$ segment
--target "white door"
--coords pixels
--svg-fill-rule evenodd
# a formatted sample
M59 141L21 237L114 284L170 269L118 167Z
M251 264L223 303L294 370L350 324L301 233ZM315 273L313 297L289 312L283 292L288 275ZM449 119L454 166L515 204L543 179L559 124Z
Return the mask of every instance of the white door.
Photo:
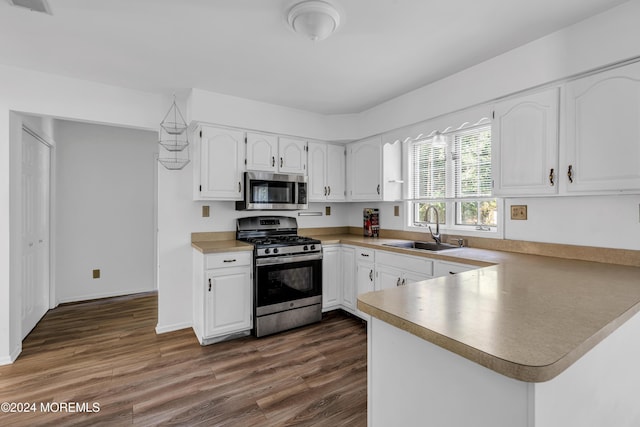
M251 280L249 267L237 267L212 270L207 272L205 315L205 337L251 329Z
M346 166L346 155L344 146L332 145L327 145L327 167L326 169L327 199L335 201L345 201L346 186L345 184Z
M49 269L50 201L50 148L42 142L27 130L23 128L22 137L23 144L22 167L22 209L23 213L22 234L22 275L23 279L22 288L22 340L31 331L48 310L49 302Z

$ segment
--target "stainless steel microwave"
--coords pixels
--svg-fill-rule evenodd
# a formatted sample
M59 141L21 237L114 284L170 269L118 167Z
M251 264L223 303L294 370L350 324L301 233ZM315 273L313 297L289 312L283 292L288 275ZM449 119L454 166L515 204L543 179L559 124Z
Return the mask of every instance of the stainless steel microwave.
M279 174L267 172L256 172L250 171L245 173L245 185L244 200L236 202L236 210L302 210L308 208L307 193L307 177L303 175L285 174Z

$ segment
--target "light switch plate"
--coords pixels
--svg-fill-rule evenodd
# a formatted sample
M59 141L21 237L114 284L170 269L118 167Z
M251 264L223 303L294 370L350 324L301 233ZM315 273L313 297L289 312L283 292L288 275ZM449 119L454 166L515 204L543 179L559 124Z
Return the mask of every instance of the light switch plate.
M92 271L93 279L99 279L100 277L100 269L95 269Z
M325 216L330 216L331 214L331 208L330 206L326 206L325 209Z
M527 220L527 205L512 205L511 208L511 220Z
M202 208L202 217L209 217L210 215L210 207L207 205L203 205Z
M396 217L400 215L399 212L399 207L398 205L394 205L394 216L396 216Z

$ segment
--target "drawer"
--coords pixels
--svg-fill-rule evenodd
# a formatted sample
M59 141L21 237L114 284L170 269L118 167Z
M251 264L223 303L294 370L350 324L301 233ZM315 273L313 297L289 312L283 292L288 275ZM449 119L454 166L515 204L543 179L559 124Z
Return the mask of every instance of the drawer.
M377 251L376 258L376 263L379 265L385 265L399 269L403 271L409 271L417 273L424 276L433 276L433 260L426 258L400 254L384 251Z
M230 252L211 254L207 254L205 257L205 269L211 269L229 267L246 266L250 266L252 262L252 253L248 251L239 251L237 252Z
M476 266L456 263L443 261L437 261L435 268L435 276L438 277L455 274L479 268L481 268Z
M375 262L375 251L372 249L360 247L356 247L356 261L366 260L367 261L371 262Z

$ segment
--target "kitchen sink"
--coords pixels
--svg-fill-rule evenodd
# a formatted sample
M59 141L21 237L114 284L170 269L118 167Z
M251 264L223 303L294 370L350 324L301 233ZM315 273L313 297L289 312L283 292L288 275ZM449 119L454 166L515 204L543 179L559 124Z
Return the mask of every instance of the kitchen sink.
M399 248L403 248L416 249L437 252L445 250L460 248L458 246L444 243L429 242L415 241L409 241L406 242L383 243L383 246L387 246Z

